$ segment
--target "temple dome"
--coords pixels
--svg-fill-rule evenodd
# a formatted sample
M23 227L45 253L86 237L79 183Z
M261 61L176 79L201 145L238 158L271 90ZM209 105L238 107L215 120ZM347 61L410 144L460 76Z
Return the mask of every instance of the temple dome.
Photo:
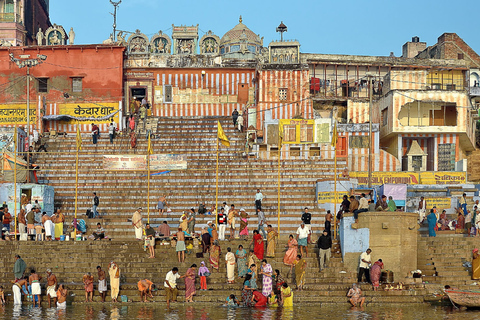
M262 52L263 42L263 38L256 34L252 31L244 24L241 15L238 23L235 27L228 31L224 34L220 41L220 54L225 55L234 56L238 58L251 58L251 54L252 55L258 54Z
M242 17L240 15L239 23L233 28L225 33L220 42L222 44L229 42L235 42L239 41L242 37L243 34L245 34L248 42L254 42L254 43L262 45L262 42L259 36L249 29L242 21Z

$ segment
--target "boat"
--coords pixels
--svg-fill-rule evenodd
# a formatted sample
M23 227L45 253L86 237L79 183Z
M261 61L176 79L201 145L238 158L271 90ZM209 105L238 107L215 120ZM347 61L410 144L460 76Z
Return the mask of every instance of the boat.
M480 307L480 290L444 290L453 304L460 306L470 307L472 308L476 307Z

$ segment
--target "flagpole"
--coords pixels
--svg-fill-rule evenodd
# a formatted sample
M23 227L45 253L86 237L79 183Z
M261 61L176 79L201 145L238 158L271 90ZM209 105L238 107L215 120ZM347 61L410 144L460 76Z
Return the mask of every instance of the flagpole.
M277 231L279 235L280 233L280 179L281 181L280 173L281 161L280 163L281 153L282 144L281 141L281 137L279 137L278 156L278 167L277 195L278 199L277 210Z
M217 135L216 158L216 198L215 207L216 215L215 226L217 230L218 228L218 184L219 164L219 141L218 126L219 122L218 120L217 129Z
M334 239L338 238L337 237L337 220L336 216L337 202L337 160L336 145L335 143L334 152L334 208L333 212L334 220Z
M17 212L16 208L17 202L17 168L16 164L17 160L17 127L15 124L14 135L14 207L15 227L15 240L17 236Z
M75 209L74 214L75 220L77 217L77 210L78 192L78 168L79 154L78 135L80 134L79 132L78 121L77 124L77 139L76 158L76 174L75 193Z
M151 151L147 150L147 177L148 175L147 180L147 222L150 223L149 217L150 213L150 152ZM149 140L148 142L150 148L150 134L149 136Z
M337 237L337 223L336 212L337 206L336 208L337 202L337 154L336 149L338 137L337 127L337 123L335 119L334 126L334 128L332 136L332 142L331 144L334 148L334 208L333 212L334 220L334 239L338 238Z

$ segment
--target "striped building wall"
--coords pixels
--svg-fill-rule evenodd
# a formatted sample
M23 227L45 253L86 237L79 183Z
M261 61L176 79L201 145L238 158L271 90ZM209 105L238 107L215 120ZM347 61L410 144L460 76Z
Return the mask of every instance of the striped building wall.
M334 160L335 156L335 151L330 143L316 143L312 144L284 144L282 147L282 157L288 159L307 159L312 158L310 148L320 148L320 159L329 160ZM373 132L374 146L373 155L374 171L401 171L401 162L394 156L386 151L379 148L379 132ZM368 171L368 148L352 148L348 147L346 157L337 156L337 161L342 162L346 160L348 171ZM260 159L276 159L278 152L275 145L268 144L266 149L258 151ZM338 132L339 138L345 137L348 144L349 136L368 136L368 132ZM292 155L299 151L301 153L297 156ZM296 149L294 152L291 151L292 147ZM275 148L272 152L271 147Z
M300 115L306 119L313 119L313 107L312 102L309 96L309 74L308 70L262 70L259 76L259 84L258 103L257 110L258 114L257 121L257 128L261 128L261 124L264 122L266 113L271 114L272 119L290 119L296 115ZM282 89L287 89L285 100L281 100L280 93Z
M153 102L152 115L157 117L230 116L235 108L240 112L245 109L246 102L238 103L240 92L239 88L241 84L246 86L248 93L246 99L253 104L253 90L255 73L253 69L231 69L227 68L209 69L170 68L172 69L142 69L138 72L134 69L126 70L125 101L131 101L130 92L131 87L145 86L147 89L148 99ZM172 102L164 102L164 85L172 85ZM158 96L156 91L161 92Z
M433 141L433 146L430 146L430 150L433 151L433 170L436 171L438 170L438 144L455 144L455 161L459 161L463 158L460 153L460 138L458 134L399 134L398 137L398 153L400 157L404 156L410 147L413 140L417 140L417 141L421 148L425 152L429 154L428 141ZM415 139L403 139L405 138L417 138Z

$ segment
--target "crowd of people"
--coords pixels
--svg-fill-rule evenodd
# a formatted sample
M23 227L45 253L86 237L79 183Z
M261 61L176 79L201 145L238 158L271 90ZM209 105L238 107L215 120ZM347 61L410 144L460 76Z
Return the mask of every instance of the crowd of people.
M455 210L456 219L449 219L447 215L447 211L444 209L440 212L435 205L430 209L428 215L426 213L426 201L424 197L420 199L417 210L419 214L419 223L422 224L426 222L428 226L428 232L430 237L435 237L437 231L441 231L454 230L468 235L472 237L476 237L480 236L480 214L479 209L480 207L479 200L475 200L474 204L469 209L467 203L466 193L463 193L462 197L459 198L458 205Z
M43 277L32 268L27 275L27 266L23 259L16 254L14 268L13 270L15 279L11 280L12 286L14 305L22 305L22 295L33 302L34 306L41 304L41 297L42 293L41 284ZM53 274L51 269L45 269L45 296L47 297L49 307L54 306L58 308L65 308L68 293L68 289L66 285L58 282L57 277ZM112 302L117 302L120 288L120 269L115 261L111 261L107 269L109 277L111 297ZM102 302L105 302L107 291L107 273L99 266L97 266L97 278L98 284L97 288ZM92 302L94 289L94 276L89 272L83 276L82 281L85 291L85 302ZM142 283L140 281L138 285L140 289Z

